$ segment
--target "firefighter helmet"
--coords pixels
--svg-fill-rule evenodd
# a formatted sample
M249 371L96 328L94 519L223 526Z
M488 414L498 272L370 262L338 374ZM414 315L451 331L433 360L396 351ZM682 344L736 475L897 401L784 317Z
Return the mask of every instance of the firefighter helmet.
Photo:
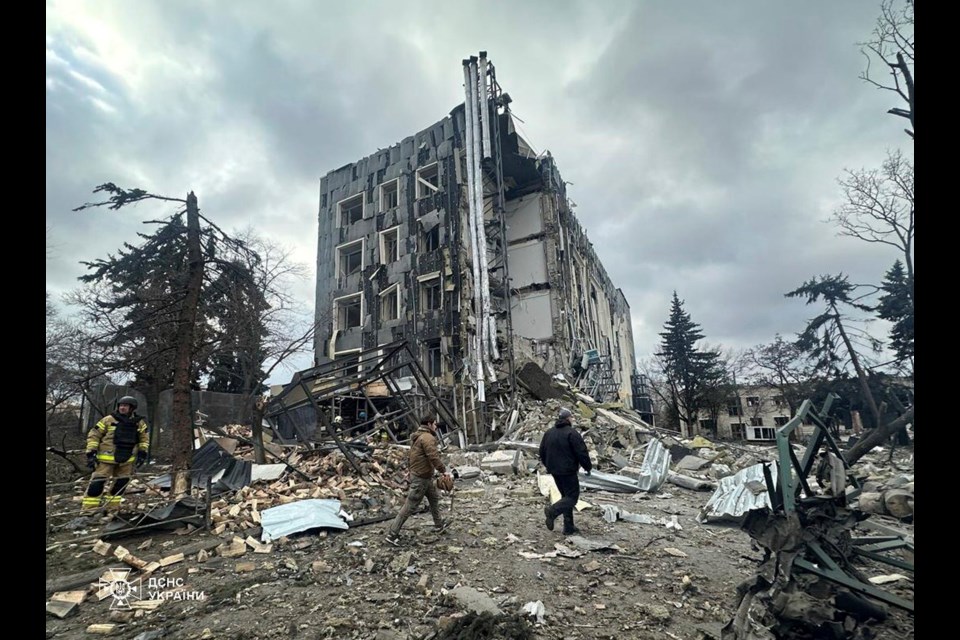
M130 406L132 410L136 410L138 406L138 403L135 397L131 396L125 396L118 399L117 405L119 408L119 405L126 404Z

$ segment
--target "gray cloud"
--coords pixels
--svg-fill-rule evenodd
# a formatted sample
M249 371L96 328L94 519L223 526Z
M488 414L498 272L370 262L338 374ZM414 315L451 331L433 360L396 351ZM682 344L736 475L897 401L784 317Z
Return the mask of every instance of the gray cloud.
M74 287L84 261L114 250L163 211L145 206L129 211L69 212L105 180L176 196L195 189L204 211L226 229L250 226L295 249L297 258L314 268L318 179L328 171L390 145L440 119L463 98L460 59L487 49L526 136L538 151L549 149L556 158L579 216L614 282L624 290L633 312L638 358L653 352L675 288L711 343L743 348L800 330L812 310L782 295L813 275L843 271L856 281L877 281L896 256L848 238L838 238L826 219L841 197L835 181L845 167L878 166L887 147L912 147L888 110L891 98L856 79L864 64L855 44L869 35L879 8L872 3L666 2L496 2L470 7L441 2L326 4L307 2L235 3L51 2L47 14L47 163L48 291L61 292ZM312 305L313 285L306 281L297 290Z

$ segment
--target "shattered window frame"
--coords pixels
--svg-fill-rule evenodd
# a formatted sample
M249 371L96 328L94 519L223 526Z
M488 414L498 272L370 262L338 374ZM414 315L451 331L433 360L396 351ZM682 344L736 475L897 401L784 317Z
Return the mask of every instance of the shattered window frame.
M389 264L399 259L399 234L400 224L379 232L379 240L381 264ZM388 253L388 236L393 236L391 242L393 247L392 256Z
M363 219L364 215L364 202L363 193L359 193L344 199L337 203L339 215L339 226L343 227L351 225Z
M418 200L430 196L439 191L439 163L435 162L416 170L416 196Z
M364 263L365 241L362 237L361 239L340 245L336 248L337 256L337 277L347 276L362 272L365 265ZM359 253L359 265L355 266L352 270L348 269L349 260Z
M397 283L380 292L380 318L381 322L388 322L400 319L400 306L399 283Z
M440 247L440 225L436 224L430 231L421 231L420 237L421 241L421 252L430 252L438 250Z
M759 407L761 402L759 396L747 396L746 401L747 407Z
M754 416L756 417L750 417L750 427L760 427L764 426L762 417Z
M386 212L399 206L399 178L382 183L380 186L380 212Z
M424 342L425 356L424 368L429 378L439 378L443 376L443 363L441 342L439 338L434 340L429 340Z
M442 310L443 301L442 278L438 275L422 279L420 283L421 309L425 311Z
M335 353L334 358L335 362L340 363L346 363L349 365L341 370L343 376L360 376L361 364L359 353L362 351L359 349L352 349Z
M351 294L334 299L334 315L336 323L336 329L342 331L363 326L363 293L361 292L355 294ZM351 318L355 316L356 324L350 324Z

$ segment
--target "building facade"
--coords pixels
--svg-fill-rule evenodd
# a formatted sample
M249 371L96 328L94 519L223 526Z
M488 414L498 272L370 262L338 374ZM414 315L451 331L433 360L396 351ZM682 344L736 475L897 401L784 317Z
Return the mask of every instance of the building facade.
M405 338L419 355L421 364L442 394L455 394L456 405L469 408L515 389L517 371L525 362L534 362L550 375L560 373L599 400L632 404L632 380L636 372L630 310L623 293L612 282L570 206L558 168L548 152L537 156L516 131L509 109L510 100L496 82L495 69L482 58L464 61L465 101L438 122L396 144L326 174L320 181L315 350L317 364L356 356L359 352Z

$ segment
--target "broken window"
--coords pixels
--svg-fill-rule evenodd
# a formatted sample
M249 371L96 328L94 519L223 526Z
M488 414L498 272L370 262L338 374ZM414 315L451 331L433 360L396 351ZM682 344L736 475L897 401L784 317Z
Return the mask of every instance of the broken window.
M399 259L399 227L395 227L380 233L381 264L389 264Z
M340 226L345 226L355 223L363 218L363 195L359 194L355 196L343 201L339 204L340 216Z
M440 236L439 225L435 225L430 231L421 232L421 251L424 252L434 251L440 248Z
M383 322L395 320L399 319L399 286L395 285L380 295L380 318Z
M782 407L786 405L786 401L784 395L778 395L773 397L773 401L776 407Z
M360 372L360 361L358 355L347 355L343 356L339 356L335 359L338 363L342 363L346 365L341 371L344 376L357 376Z
M442 304L441 279L438 277L433 279L421 282L421 306L423 310L437 310L441 308Z
M742 423L731 423L731 434L733 438L742 440L746 438L745 425Z
M740 397L728 399L728 416L733 417L738 417L743 415L743 412Z
M362 240L357 241L337 248L339 275L346 276L360 272L363 266L362 254L363 244Z
M443 373L443 365L441 347L439 339L425 342L426 356L425 368L428 376L432 378L442 377Z
M762 417L751 417L750 420L750 425L753 426L761 426L763 425L763 421Z
M424 198L430 196L434 193L439 190L439 181L438 166L436 163L428 167L418 170L416 174L417 199Z
M789 418L785 416L775 416L774 421L776 426L779 427L785 426L789 420Z
M760 398L757 396L746 396L747 407L756 407L760 406Z
M343 330L361 326L362 322L362 292L354 295L348 296L335 300L335 310L338 330Z
M398 180L394 180L380 186L381 202L381 211L387 211L398 206L399 202L399 195Z
M713 433L717 433L717 421L713 419L702 419L699 421L700 429L703 431Z

